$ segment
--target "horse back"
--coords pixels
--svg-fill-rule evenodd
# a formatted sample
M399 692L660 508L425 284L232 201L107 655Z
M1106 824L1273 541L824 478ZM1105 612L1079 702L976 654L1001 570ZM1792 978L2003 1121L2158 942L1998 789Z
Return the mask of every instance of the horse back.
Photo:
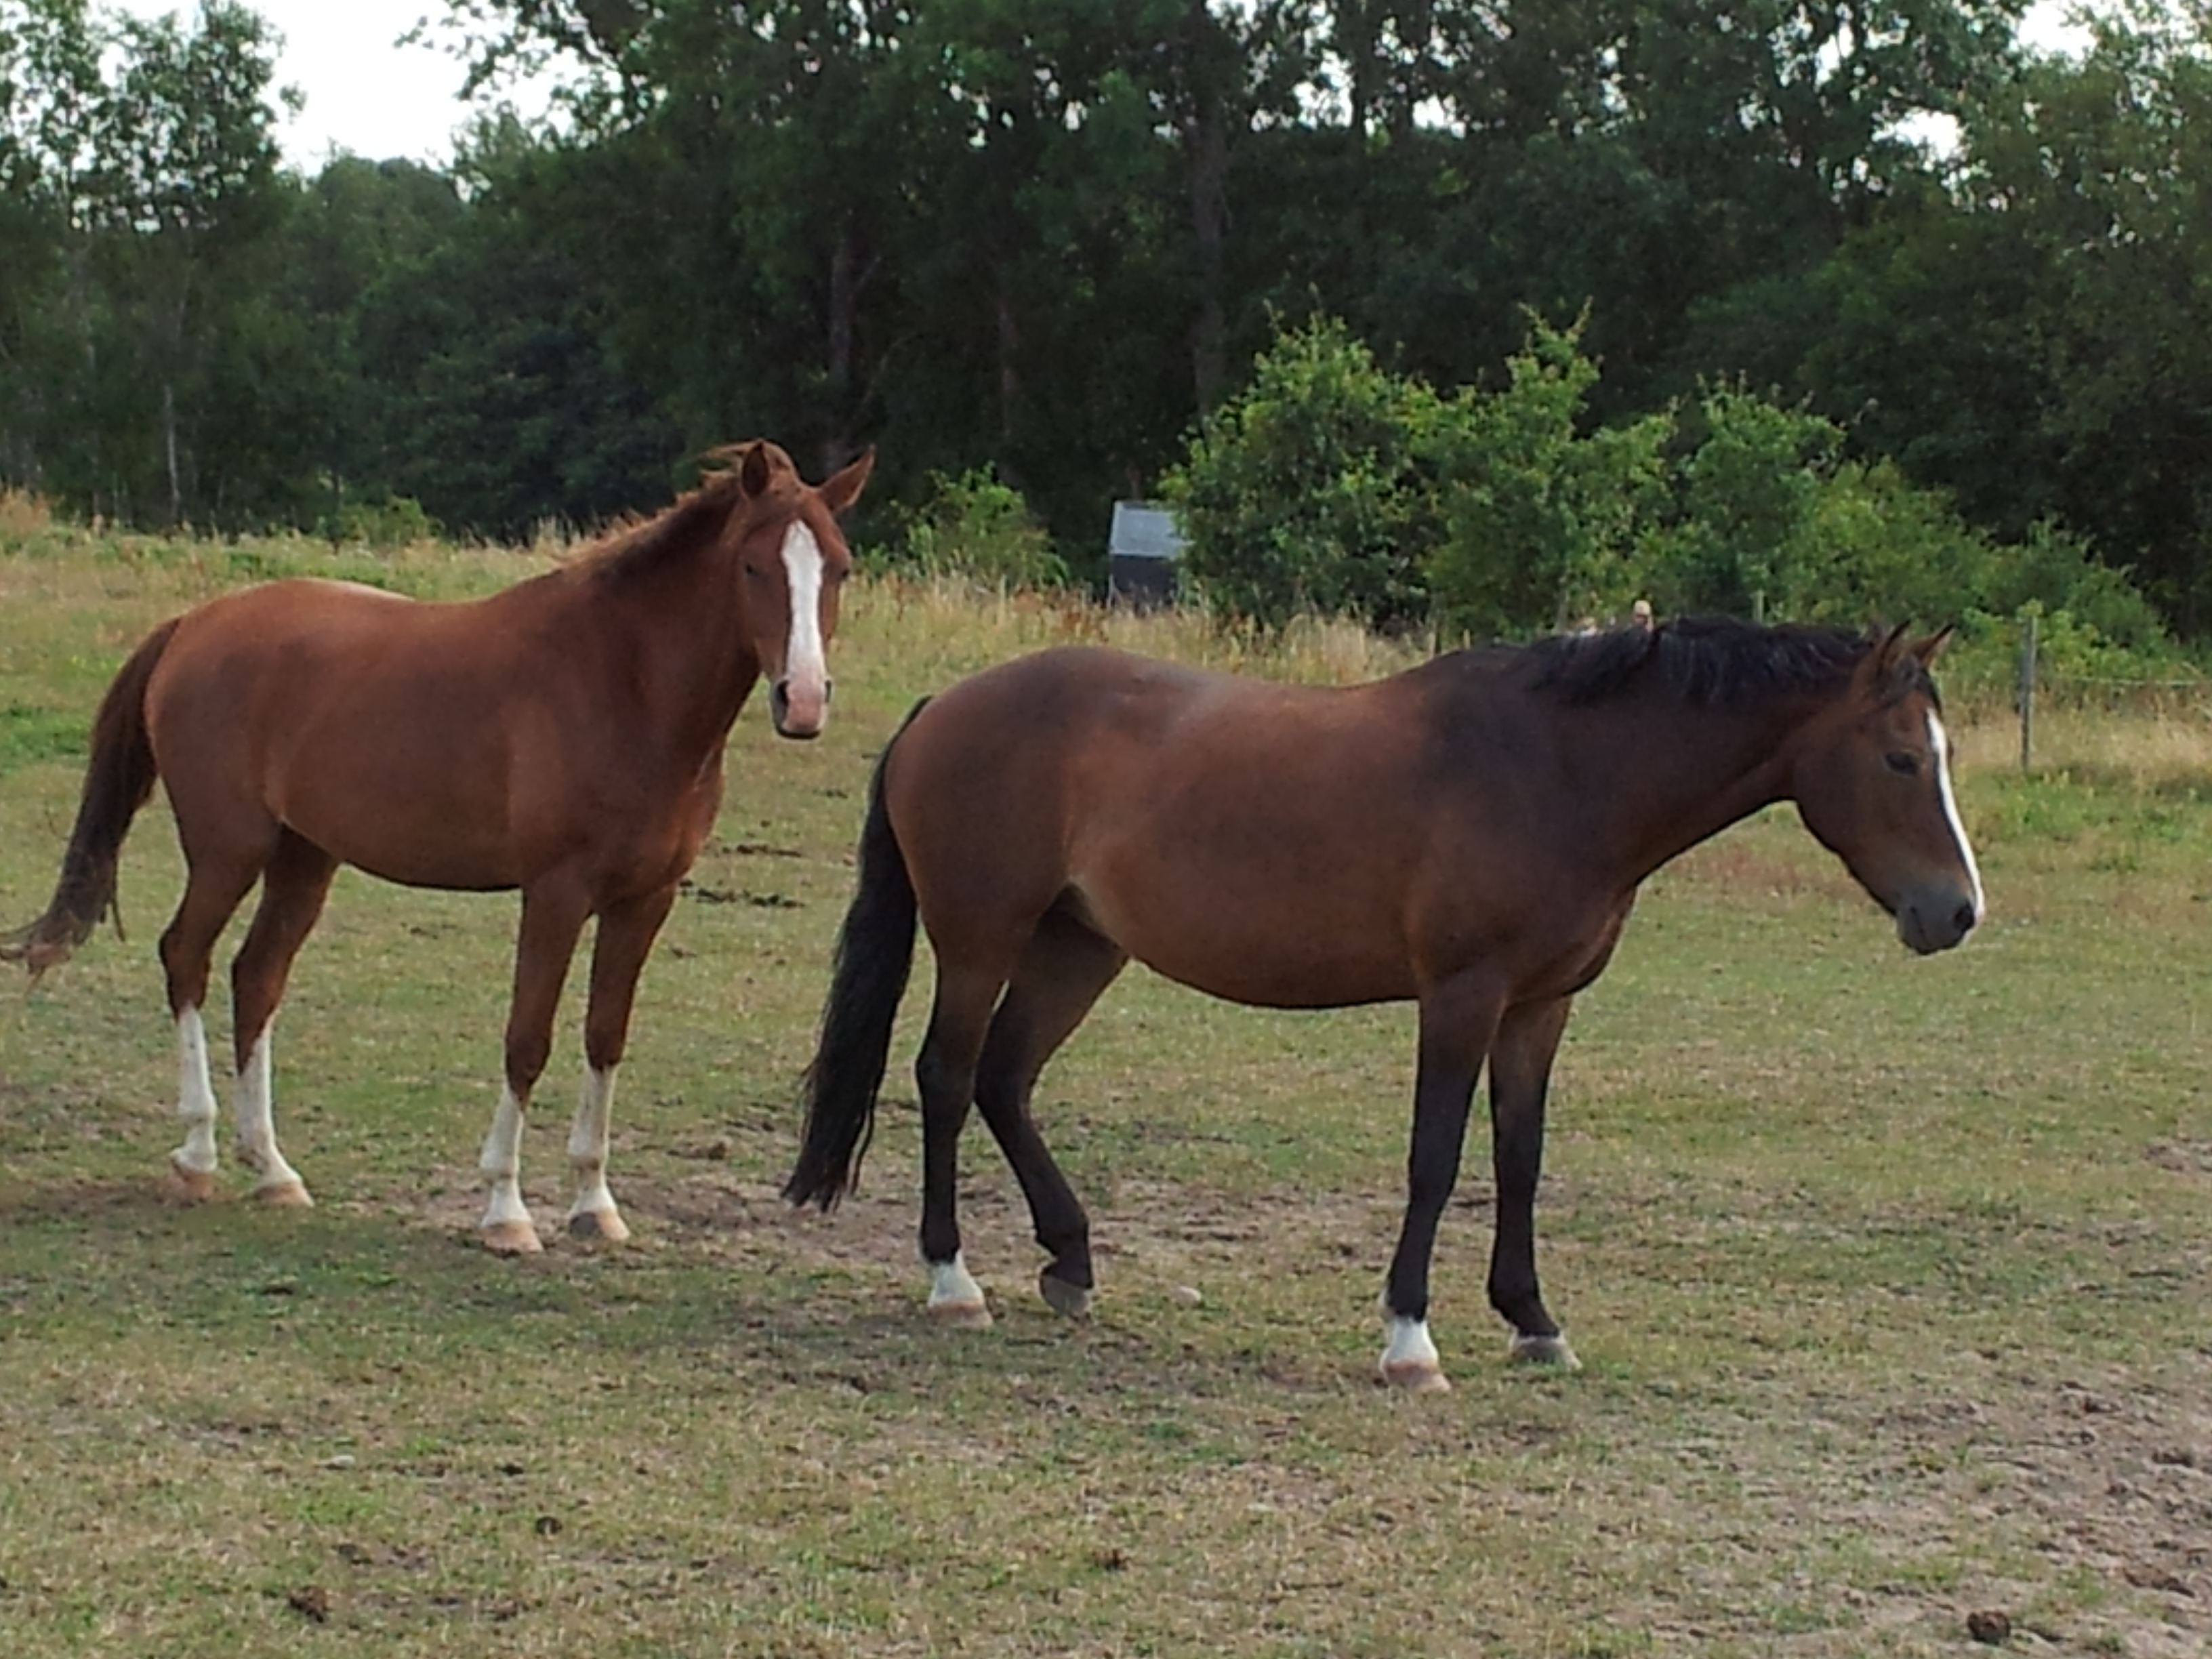
M542 579L469 604L428 604L354 584L303 579L273 582L222 597L185 615L147 691L149 734L173 805L208 836L266 836L268 823L283 823L345 861L411 884L484 888L518 885L565 834L565 819L621 800L621 746L595 743L592 700L580 682L590 663L589 634L562 626L553 588Z

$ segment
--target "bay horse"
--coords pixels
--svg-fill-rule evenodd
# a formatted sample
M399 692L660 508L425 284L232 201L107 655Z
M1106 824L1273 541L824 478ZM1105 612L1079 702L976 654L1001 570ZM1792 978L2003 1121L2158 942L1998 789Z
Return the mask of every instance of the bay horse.
M988 1324L983 1293L963 1264L956 1210L956 1145L972 1102L1012 1164L1048 1261L1039 1286L1055 1310L1082 1313L1094 1286L1087 1216L1042 1140L1029 1106L1040 1070L1133 956L1170 979L1243 1005L1306 1009L1413 1000L1419 1028L1407 1203L1384 1291L1383 1378L1416 1391L1448 1387L1427 1323L1431 1246L1458 1170L1474 1086L1488 1064L1497 1202L1488 1299L1511 1326L1514 1358L1571 1367L1576 1358L1538 1291L1533 1224L1549 1075L1574 997L1603 971L1644 879L1677 854L1768 804L1788 799L1922 954L1958 945L1983 915L1983 886L1951 790L1948 744L1930 671L1947 638L1688 620L1443 655L1393 678L1342 690L1257 682L1094 647L1057 648L991 668L918 705L878 763L806 1097L804 1143L784 1195L830 1210L854 1184L866 1148L920 917L937 957L936 997L917 1063L923 1147L921 1242L933 1316L951 1324Z
M171 1164L190 1196L215 1191L216 1108L201 1011L217 937L258 879L261 897L232 969L237 1148L264 1203L307 1206L307 1188L277 1147L271 1117L270 1027L292 965L343 863L408 886L521 892L502 1090L479 1165L490 1187L481 1237L501 1254L543 1248L519 1188L523 1115L547 1060L559 994L586 921L597 917L585 1030L586 1074L568 1148L576 1186L569 1231L614 1243L629 1234L605 1180L612 1092L641 967L719 809L726 737L758 678L767 678L774 729L800 739L822 731L830 690L824 653L852 558L836 522L869 477L872 451L811 487L776 445L757 441L714 452L700 484L658 516L614 532L555 569L473 602L424 604L366 586L307 579L278 580L216 598L155 628L119 670L98 709L79 809L50 908L0 945L36 976L66 959L114 905L119 849L158 778L166 788L189 872L183 897L159 945L178 1041L184 1140Z

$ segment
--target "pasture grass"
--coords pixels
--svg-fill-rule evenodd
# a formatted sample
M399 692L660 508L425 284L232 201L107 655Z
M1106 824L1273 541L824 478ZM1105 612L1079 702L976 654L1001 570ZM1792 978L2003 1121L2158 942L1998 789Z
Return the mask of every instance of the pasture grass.
M105 933L33 994L0 989L0 1621L11 1654L1200 1655L1920 1656L1962 1651L1970 1612L2002 1610L2019 1644L2075 1654L2196 1655L2212 1644L2212 735L2185 716L2044 722L2046 765L2022 776L2000 710L1962 730L1960 793L1993 901L1990 922L1962 951L1918 962L1785 811L1741 825L1654 878L1613 969L1583 1000L1560 1060L1539 1230L1546 1286L1588 1367L1573 1377L1510 1370L1483 1297L1490 1184L1474 1155L1438 1246L1436 1321L1455 1393L1404 1400L1374 1387L1375 1297L1397 1224L1410 1079L1409 1010L1287 1016L1229 1007L1131 972L1047 1076L1040 1113L1096 1223L1103 1292L1082 1324L1042 1309L1018 1196L982 1133L968 1143L963 1220L1000 1322L988 1334L938 1332L920 1316L911 1061L927 955L862 1193L826 1219L776 1200L871 758L915 696L1021 649L1091 637L1255 672L1353 680L1406 661L1404 648L1318 625L1278 643L1042 599L873 578L854 592L835 658L838 707L822 744L778 744L752 709L733 734L726 812L648 969L616 1109L613 1178L637 1242L504 1262L475 1248L476 1152L494 1103L514 902L341 879L276 1027L277 1132L319 1200L307 1214L168 1196L174 1066L153 949L181 867L157 803L125 855L126 944ZM74 807L84 728L114 665L159 617L241 580L316 569L444 597L513 580L542 557L423 547L379 560L307 544L164 544L33 523L0 534L0 923L43 905ZM574 989L524 1158L541 1224L557 1221L578 1012Z

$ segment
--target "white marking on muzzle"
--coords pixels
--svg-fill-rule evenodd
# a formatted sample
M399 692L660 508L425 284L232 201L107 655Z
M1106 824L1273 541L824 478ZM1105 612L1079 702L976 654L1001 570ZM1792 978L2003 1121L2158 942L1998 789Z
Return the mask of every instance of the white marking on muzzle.
M1984 894L1978 865L1956 805L1951 778L1951 748L1943 723L1932 708L1927 713L1929 743L1935 757L1936 778L1943 811L1972 882L1974 917L1978 925L1985 910Z
M790 623L783 678L786 702L793 717L792 723L806 731L820 726L827 696L826 657L820 624L823 558L817 538L803 522L792 523L780 549L787 575Z

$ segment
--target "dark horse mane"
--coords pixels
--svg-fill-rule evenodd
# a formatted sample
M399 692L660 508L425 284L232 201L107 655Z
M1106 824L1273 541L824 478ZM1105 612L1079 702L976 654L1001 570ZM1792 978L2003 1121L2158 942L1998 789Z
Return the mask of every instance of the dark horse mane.
M1647 627L1637 623L1605 631L1546 638L1521 647L1514 655L1530 670L1532 687L1571 704L1593 704L1655 687L1672 699L1694 706L1732 706L1797 691L1826 690L1850 676L1869 652L1883 647L1887 634L1803 624L1767 626L1726 617L1682 617ZM1935 692L1924 669L1908 655L1907 679L1895 689Z

